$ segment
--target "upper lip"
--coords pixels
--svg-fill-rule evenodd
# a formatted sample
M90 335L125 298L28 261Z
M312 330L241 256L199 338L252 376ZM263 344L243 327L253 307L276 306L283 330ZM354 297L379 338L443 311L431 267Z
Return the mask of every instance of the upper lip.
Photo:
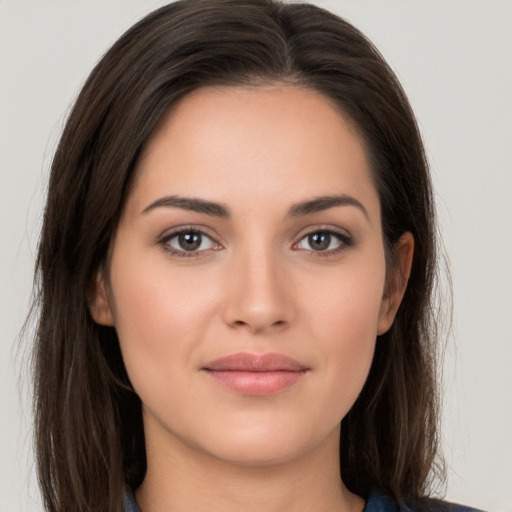
M203 368L204 370L219 371L235 371L258 372L295 371L295 372L308 370L309 368L296 360L284 355L276 353L259 354L243 353L237 353L217 359L206 364Z

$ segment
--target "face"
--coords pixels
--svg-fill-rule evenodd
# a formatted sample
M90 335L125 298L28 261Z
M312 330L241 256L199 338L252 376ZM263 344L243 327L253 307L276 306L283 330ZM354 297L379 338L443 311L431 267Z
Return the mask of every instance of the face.
M201 88L184 99L166 115L143 152L111 251L108 282L100 275L91 311L96 322L116 327L128 375L142 401L147 443L243 464L264 464L290 460L327 443L338 443L340 421L354 403L368 375L377 335L389 329L401 295L388 291L378 195L371 177L365 152L356 131L333 104L317 93L297 87ZM410 243L403 252L411 255Z

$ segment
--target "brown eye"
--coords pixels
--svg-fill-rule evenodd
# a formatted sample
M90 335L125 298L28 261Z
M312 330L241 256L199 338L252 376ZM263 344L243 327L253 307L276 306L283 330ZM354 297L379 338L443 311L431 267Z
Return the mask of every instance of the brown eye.
M202 235L197 232L191 232L189 233L182 233L178 235L177 240L178 244L180 248L186 251L193 251L197 249L201 246L202 240Z
M203 232L195 230L183 230L169 235L163 238L159 243L167 250L176 254L184 255L188 254L199 253L212 249L218 248L218 244Z
M324 252L327 254L332 254L338 251L351 246L353 241L349 235L332 230L321 229L316 231L311 232L302 237L295 247L296 249L305 250L318 253Z
M311 249L317 251L322 251L330 248L331 242L331 234L328 232L322 231L324 232L318 232L308 235L308 242Z

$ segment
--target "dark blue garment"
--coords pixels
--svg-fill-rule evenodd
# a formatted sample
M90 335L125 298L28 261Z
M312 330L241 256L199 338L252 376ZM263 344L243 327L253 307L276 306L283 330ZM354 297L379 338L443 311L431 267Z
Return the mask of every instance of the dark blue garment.
M407 505L403 503L396 504L381 494L377 493L372 493L367 502L363 512L438 512L478 512L477 510L459 505L452 504L431 500L431 504L419 507ZM140 512L131 491L127 490L125 497L125 505L124 512Z
M140 511L135 501L132 491L127 487L125 491L124 510L124 512L140 512Z
M420 505L413 505L403 502L395 503L385 496L375 492L370 495L363 512L482 512L475 509L434 499L427 499Z

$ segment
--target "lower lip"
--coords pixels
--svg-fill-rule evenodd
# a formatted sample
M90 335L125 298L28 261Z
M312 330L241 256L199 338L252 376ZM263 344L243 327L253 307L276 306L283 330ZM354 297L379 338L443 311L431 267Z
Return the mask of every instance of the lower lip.
M262 396L274 394L296 385L306 374L308 370L296 371L275 371L263 372L206 370L206 372L218 382L222 386L235 392L246 395L253 396Z

